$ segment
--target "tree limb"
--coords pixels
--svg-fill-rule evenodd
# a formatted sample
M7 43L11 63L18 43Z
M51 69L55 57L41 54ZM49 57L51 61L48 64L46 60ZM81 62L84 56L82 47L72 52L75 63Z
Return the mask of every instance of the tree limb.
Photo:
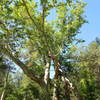
M14 61L14 63L18 65L29 78L30 76L30 78L41 86L44 84L43 80L37 77L35 76L37 75L35 75L29 71L27 66L17 58L13 56L13 55L10 51L5 48L4 47L2 52L6 55L13 61Z
M22 0L27 13L33 23L38 30L38 31L42 32L42 31L39 27L35 21L32 17L30 13L26 4L25 0Z

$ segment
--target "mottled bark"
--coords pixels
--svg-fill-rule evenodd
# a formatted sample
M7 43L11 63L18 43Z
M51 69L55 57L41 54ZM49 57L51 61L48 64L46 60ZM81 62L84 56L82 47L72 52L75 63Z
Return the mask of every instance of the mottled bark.
M59 88L60 90L59 79L59 64L58 60L56 60L54 61L55 65L55 72L54 81L54 85L53 96L53 100L60 100L60 93Z
M47 86L48 84L50 72L50 64L48 62L45 67L45 70L44 81Z
M53 100L58 100L57 96L56 95L56 89L57 91L56 87L57 89L56 84L54 84L53 96Z
M73 89L72 84L66 77L62 76L62 80L64 83L64 98L67 100L71 100L70 93L71 95L71 90Z
M45 67L44 82L45 84L45 90L44 90L46 97L45 98L46 100L50 100L49 88L49 84L50 74L50 63L47 63Z
M52 100L61 100L60 97L60 91L61 93L60 88L59 82L60 81L56 80L55 79L53 92L53 96Z

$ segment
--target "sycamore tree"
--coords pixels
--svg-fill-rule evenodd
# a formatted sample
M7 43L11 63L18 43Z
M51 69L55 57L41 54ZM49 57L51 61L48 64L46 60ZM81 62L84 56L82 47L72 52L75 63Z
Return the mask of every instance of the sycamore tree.
M0 3L0 53L1 53L21 68L26 75L32 80L41 86L46 94L46 95L45 99L48 100L52 98L54 100L58 100L62 97L59 96L59 92L60 87L59 82L62 79L62 81L65 85L65 89L67 89L71 87L69 80L62 75L62 78L60 79L59 75L60 65L59 60L60 56L62 53L63 49L65 49L65 45L70 48L70 47L74 41L74 44L77 39L76 40L76 36L80 31L80 27L86 22L83 15L84 11L84 7L86 4L81 0L1 0ZM53 65L55 73L53 81L53 83L50 79L50 73L51 61L53 61L54 65ZM49 93L51 84L53 84L52 87L54 87L53 93L52 95ZM53 19L49 20L53 11L55 16ZM66 99L70 100L70 99L66 93L65 94Z

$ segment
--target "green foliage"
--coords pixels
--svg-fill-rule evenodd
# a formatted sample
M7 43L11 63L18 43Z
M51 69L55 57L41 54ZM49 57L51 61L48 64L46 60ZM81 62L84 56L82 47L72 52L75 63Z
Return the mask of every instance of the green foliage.
M76 70L77 72L78 73L74 74L76 76L73 76L73 74L70 75L72 76L68 77L71 78L73 80L77 94L80 98L80 99L91 100L98 100L100 94L98 90L100 84L99 83L100 80L98 75L100 74L100 69L99 71L100 65L99 61L100 59L100 46L98 46L96 42L92 42L89 46L83 46L80 48L74 49L76 50L72 53L71 57L72 55L72 60L73 58L75 62L72 64Z
M94 81L97 81L99 76L98 70L97 70L100 65L100 46L98 45L94 42L87 47L83 47L79 49L75 46L71 44L78 42L76 41L81 42L83 41L81 40L76 39L77 34L79 34L81 26L87 21L84 18L84 8L86 4L81 0L42 0L38 1L34 0L1 0L0 3L0 42L1 40L0 47L0 53L3 53L6 58L5 48L15 56L13 57L20 59L27 67L27 71L28 71L33 75L37 76L39 78L43 78L45 70L45 66L46 62L50 62L51 61L48 57L48 53L50 52L52 56L57 57L55 58L60 59L60 65L64 67L64 71L62 72L68 73L64 76L66 76L74 83L76 91L75 90L76 94L86 100L95 100L98 93L99 93L97 89L96 88L100 86ZM24 76L20 73L14 76L22 75L18 77L16 77L16 80L12 79L12 82L8 82L9 84L7 85L6 92L5 100L21 100L25 98L27 100L45 100L46 93L44 96L44 90L42 90L36 83L30 82L32 81L25 76ZM52 10L56 11L55 12L55 16L53 19L49 20L51 16ZM49 89L50 94L53 90L48 87ZM64 96L64 92L63 89L62 90L63 94ZM63 86L65 84L61 84L63 88ZM51 93L50 96L52 96Z
M10 76L12 77L9 77L10 82L9 80L8 82L5 95L5 100L20 100L18 99L23 100L23 99L30 100L45 100L45 96L43 95L43 91L37 84L33 82L25 75L21 72L19 72L13 75Z
M2 0L0 4L0 13L1 11L0 18L0 29L1 31L0 38L3 43L0 46L5 48L5 47L10 51L19 59L23 59L25 63L28 67L29 71L36 74L38 77L42 77L44 74L44 70L45 62L50 62L48 58L48 54L50 51L52 55L58 57L63 49L65 43L66 44L70 45L71 44L75 41L76 36L79 32L82 25L86 22L83 15L84 11L85 3L79 0L74 2L74 0L67 1L48 0L50 1L44 0L37 1L31 0ZM51 20L47 20L48 17L52 17L50 15L53 9L54 11L55 9L55 18Z

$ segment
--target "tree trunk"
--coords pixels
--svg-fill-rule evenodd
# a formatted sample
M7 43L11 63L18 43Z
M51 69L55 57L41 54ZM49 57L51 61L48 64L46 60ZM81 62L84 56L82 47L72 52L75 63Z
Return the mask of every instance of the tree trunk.
M53 100L60 100L60 93L59 88L60 90L59 79L59 74L58 76L59 72L59 64L58 60L56 61L55 62L55 75L54 79L55 77L54 81L54 85L53 96Z
M50 63L47 63L45 67L45 73L44 78L45 88L44 89L46 90L44 90L46 97L45 98L46 100L50 100L49 87L49 82L50 70Z
M44 81L47 86L48 84L50 72L50 65L51 64L47 63L45 69Z
M62 80L64 83L64 96L66 100L71 100L70 93L71 95L71 90L73 89L72 84L71 82L70 84L70 82L66 77L62 76Z
M9 66L8 72L7 72L4 85L3 90L1 94L0 100L4 100L5 93L7 85L8 79L10 68Z
M56 94L56 89L57 91L56 86L56 84L54 84L53 96L53 100L58 100Z
M60 88L59 84L58 79L56 82L55 80L53 92L53 96L52 100L60 100L60 90L59 92Z
M4 89L1 95L0 100L4 100L5 90L6 89Z

